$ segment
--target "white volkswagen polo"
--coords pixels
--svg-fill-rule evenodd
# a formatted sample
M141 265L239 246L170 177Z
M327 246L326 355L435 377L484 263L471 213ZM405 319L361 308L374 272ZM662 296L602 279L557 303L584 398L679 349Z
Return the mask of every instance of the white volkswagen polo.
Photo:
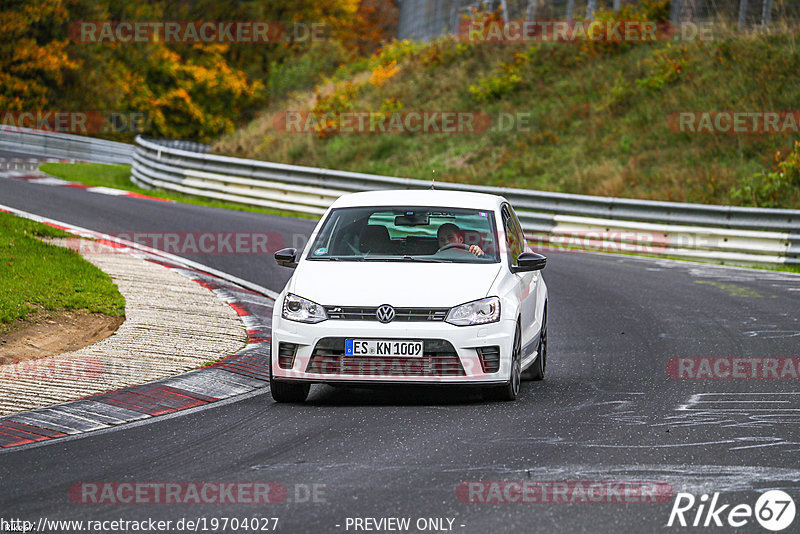
M275 254L276 263L296 270L276 301L272 322L271 393L277 402L303 402L307 397L311 383L366 384L404 383L408 384L473 385L485 388L491 399L515 400L523 377L541 381L545 374L547 339L547 289L540 272L547 258L526 249L522 229L513 208L502 196L435 190L398 190L348 194L339 198L322 217L304 250L284 249Z

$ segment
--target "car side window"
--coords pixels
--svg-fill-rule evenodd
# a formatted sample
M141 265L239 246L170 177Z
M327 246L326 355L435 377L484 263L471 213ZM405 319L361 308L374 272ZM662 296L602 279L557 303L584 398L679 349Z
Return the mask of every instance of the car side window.
M502 209L502 216L505 239L505 243L510 266L517 266L517 259L522 250L522 245L519 238L519 232L513 216L509 206L505 205Z

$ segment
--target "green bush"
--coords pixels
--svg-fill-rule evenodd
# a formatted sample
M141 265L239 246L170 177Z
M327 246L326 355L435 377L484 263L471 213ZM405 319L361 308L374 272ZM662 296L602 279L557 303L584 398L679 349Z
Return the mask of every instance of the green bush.
M482 101L487 101L499 99L503 96L516 90L523 83L523 77L521 73L521 69L530 62L540 49L540 45L534 45L524 51L514 53L512 60L507 62L501 62L494 70L491 74L478 81L478 83L469 87L469 91L475 100Z
M658 51L644 61L643 65L650 74L642 78L635 80L636 86L645 91L658 91L678 81L686 69L690 62L690 57L688 51L684 48L672 48L668 42L664 50Z
M326 76L330 76L347 58L346 50L336 41L314 42L308 51L293 60L280 63L272 62L267 82L268 93L271 100L281 99L294 91L311 89Z
M788 200L795 208L800 207L800 142L796 142L794 149L783 161L779 161L775 170L769 172L754 174L740 179L738 184L730 193L731 200L740 205L747 206L767 207L774 208L786 206ZM775 158L780 159L780 153Z

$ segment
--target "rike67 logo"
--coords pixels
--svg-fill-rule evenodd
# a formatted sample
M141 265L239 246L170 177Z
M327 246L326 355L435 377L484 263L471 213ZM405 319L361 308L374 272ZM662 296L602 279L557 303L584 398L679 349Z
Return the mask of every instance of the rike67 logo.
M748 504L721 504L720 499L720 493L715 493L710 497L705 493L698 498L689 493L678 492L670 514L667 526L718 527L726 526L736 528L741 528L753 523L753 519L765 529L775 532L781 531L789 527L794 521L796 510L794 501L790 495L780 490L771 490L762 494L757 500L754 507Z

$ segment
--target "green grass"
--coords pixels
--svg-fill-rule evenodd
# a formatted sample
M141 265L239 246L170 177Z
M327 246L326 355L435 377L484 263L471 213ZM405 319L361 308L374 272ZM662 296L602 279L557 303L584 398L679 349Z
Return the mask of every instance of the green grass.
M39 166L40 170L58 178L91 186L101 186L122 189L155 196L161 196L150 191L138 188L130 181L130 165L111 165L92 163L46 163Z
M38 237L67 237L67 233L46 225L0 212L0 332L16 320L23 319L38 308L48 311L71 310L83 310L115 316L124 316L125 300L109 276L74 251L42 242Z
M415 46L413 53L403 54L400 43L383 55L347 64L335 78L274 103L251 123L219 140L213 148L217 153L294 164L424 179L435 169L437 180L584 194L705 203L800 208L800 184L790 184L774 193L762 175L790 152L798 134L745 135L676 133L667 124L671 113L682 111L794 111L800 101L800 30L786 27L771 33L738 33L721 26L715 29L713 41L662 42L621 46L593 46L582 43L509 44L495 43L464 43L448 37ZM334 133L326 137L313 133L284 133L275 127L275 119L286 110L309 110L315 108L332 111L435 110L484 112L495 119L500 113L528 113L532 120L529 130L455 134ZM400 70L381 85L368 82L371 74L395 56ZM764 191L758 196L736 191Z
M311 215L279 210L268 209L222 201L214 200L170 191L145 189L137 186L130 179L131 174L130 165L112 165L93 163L44 163L38 168L43 172L62 179L91 186L101 186L125 190L137 193L184 203L219 208L305 218L316 220L319 218Z

